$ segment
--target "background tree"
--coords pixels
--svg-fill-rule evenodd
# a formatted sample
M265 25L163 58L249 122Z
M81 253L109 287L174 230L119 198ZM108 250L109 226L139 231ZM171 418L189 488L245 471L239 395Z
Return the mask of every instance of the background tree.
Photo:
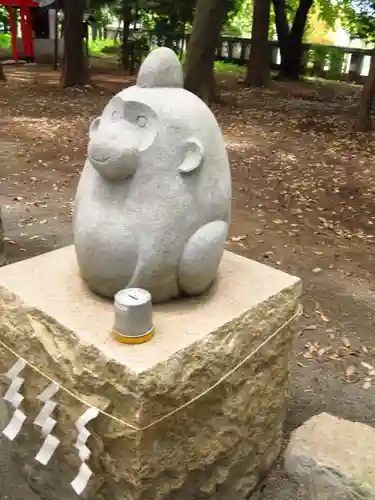
M375 42L375 0L351 0L351 2L347 2L344 6L344 12L343 19L345 27L350 33L353 38L358 38L368 42Z
M129 44L130 30L130 26L133 19L132 11L133 12L131 1L130 3L128 0L122 0L121 13L121 18L123 23L122 38L121 53L121 57L122 67L126 70L130 68L130 49Z
M185 70L185 88L194 93L207 103L209 104L214 100L215 91L214 66L216 51L219 44L222 25L226 19L226 15L229 10L230 4L228 0L198 0L196 7L192 31L187 50Z
M61 77L61 82L64 87L79 86L84 86L90 83L90 79L87 59L85 55L84 40L84 17L86 2L85 0L64 0L64 52Z
M326 25L327 29L334 26L337 20L349 6L353 0L272 0L277 37L279 42L281 58L280 72L279 76L284 79L291 80L297 80L301 74L304 52L303 43L310 27L309 20L313 18L322 20Z
M281 61L280 70L280 77L284 79L295 80L299 78L301 71L301 66L303 54L303 49L302 45L304 33L307 25L308 15L313 4L313 0L300 0L300 1L294 16L291 28L289 26L286 0L273 0L273 5L274 9L277 34L280 46Z
M245 84L253 86L263 86L268 84L270 80L270 66L271 58L270 47L268 38L269 34L270 12L270 0L254 0L254 6L252 30L250 54L249 56L247 76L246 75Z
M358 111L357 118L355 124L355 130L358 132L365 132L371 129L371 112L373 105L375 94L375 50L374 50L371 61L369 73L365 81L361 94L360 103Z

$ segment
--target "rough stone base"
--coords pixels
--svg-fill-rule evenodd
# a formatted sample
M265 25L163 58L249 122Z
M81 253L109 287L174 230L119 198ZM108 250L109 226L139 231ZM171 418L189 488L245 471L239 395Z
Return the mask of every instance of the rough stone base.
M314 500L332 500L375 499L375 428L360 423L348 421L323 413L312 418L294 432L285 455L285 464L288 474L301 485L301 492L306 493L305 497Z
M2 219L1 206L0 209L0 267L4 265L5 263L5 251L4 236L4 232Z
M299 303L300 284L297 278L227 252L221 266L218 282L207 296L170 303L154 307L155 339L138 347L117 344L109 334L113 321L113 305L92 295L79 278L73 249L69 247L42 256L5 267L0 272L0 339L65 387L90 403L139 427L144 427L202 393L240 362L294 314ZM288 361L292 351L293 329L290 325L279 333L250 360L213 390L183 410L144 431L136 432L102 415L89 426L92 435L88 443L92 453L89 463L95 473L85 494L86 498L98 500L246 500L279 454L288 393ZM48 467L41 466L33 459L42 442L39 432L31 422L41 407L36 397L47 385L46 380L28 367L25 371L26 380L22 390L25 397L22 406L28 417L22 432L11 445L20 470L43 500L72 500L77 498L69 484L76 474L80 463L73 445L77 437L73 421L86 409L83 404L60 391L55 399L59 403L54 415L58 422L54 433L62 442ZM0 367L4 373L16 360L1 348ZM9 383L3 378L3 391Z

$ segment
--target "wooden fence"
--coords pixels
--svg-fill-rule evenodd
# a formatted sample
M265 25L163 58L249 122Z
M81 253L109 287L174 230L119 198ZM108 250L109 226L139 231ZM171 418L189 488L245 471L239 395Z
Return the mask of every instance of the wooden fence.
M351 81L359 83L368 75L371 59L372 49L365 49L313 44L303 44L303 73L306 75L330 79ZM246 65L249 57L251 43L251 39L231 37L222 37L216 53L216 59L234 64L242 65ZM165 37L161 39L150 33L148 34L144 33L144 36L148 38L152 45L167 45L182 53L186 48L189 36L182 37L173 35ZM270 49L269 53L271 69L276 71L279 67L280 63L280 53L279 46L277 41L269 41Z
M312 44L304 44L303 49L304 53L303 58L303 72L308 75L325 78L361 82L368 75L372 52L372 49L364 49ZM232 63L243 65L247 64L249 56L251 43L250 39L222 37L220 45L217 51L217 59ZM270 65L273 70L277 70L280 63L280 52L278 42L270 41Z
M361 83L369 71L372 49L364 49L314 44L303 44L303 71L305 75L337 80L343 80ZM216 55L216 59L230 63L244 66L248 61L252 39L222 36ZM181 54L186 50L189 35L167 35L159 38L155 33L138 31L133 34L134 38L143 37L147 40L149 46L156 45L166 45L174 49ZM91 37L95 39L118 39L119 30L109 29L96 29L91 29ZM270 65L272 70L277 70L280 63L280 51L277 41L270 41ZM42 44L36 43L35 51L37 59L40 53L53 55L53 40L45 39Z

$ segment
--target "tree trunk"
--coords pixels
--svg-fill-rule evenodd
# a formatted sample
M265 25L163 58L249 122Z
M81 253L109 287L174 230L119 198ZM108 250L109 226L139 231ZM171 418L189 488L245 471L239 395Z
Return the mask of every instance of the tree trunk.
M4 70L2 65L0 61L0 81L6 81L6 78Z
M215 95L215 89L214 66L216 51L219 45L221 28L225 18L229 5L228 0L198 0L195 13L193 27L188 46L185 67L185 80L184 85L186 89L194 93L208 104L213 102Z
M264 86L268 84L270 80L270 62L271 62L269 41L268 40L268 36L270 17L270 0L255 0L254 4L251 43L247 75L245 81L246 84L252 86Z
M364 83L363 89L361 95L359 107L356 121L355 126L355 130L358 132L365 132L371 129L371 111L375 95L375 49L372 55L369 73Z
M286 13L286 7L285 0L272 0L275 17L275 22L278 40L281 54L285 55L286 48L287 42L290 32L289 24Z
M64 87L80 86L81 87L90 84L90 79L87 61L85 54L84 38L85 30L83 21L85 8L85 0L69 0L65 2L64 9L64 54L62 67L61 82Z
M284 49L284 53L281 51L281 56L280 77L289 80L298 80L300 76L302 68L303 46L302 48L303 37L306 27L309 12L313 4L313 0L300 0L300 2L293 21L293 24Z
M127 0L123 0L123 8L122 15L123 23L122 44L121 57L122 61L122 65L125 70L128 70L130 67L130 62L129 37L130 33L131 13L131 8L129 5Z

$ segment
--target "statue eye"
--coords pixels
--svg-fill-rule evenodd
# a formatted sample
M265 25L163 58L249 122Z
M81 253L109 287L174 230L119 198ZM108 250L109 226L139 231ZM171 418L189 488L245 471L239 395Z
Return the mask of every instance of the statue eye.
M114 119L119 119L121 118L121 114L120 114L119 110L116 109L112 111L111 117Z
M146 117L139 115L136 119L137 126L141 128L145 128L146 127L148 122Z

